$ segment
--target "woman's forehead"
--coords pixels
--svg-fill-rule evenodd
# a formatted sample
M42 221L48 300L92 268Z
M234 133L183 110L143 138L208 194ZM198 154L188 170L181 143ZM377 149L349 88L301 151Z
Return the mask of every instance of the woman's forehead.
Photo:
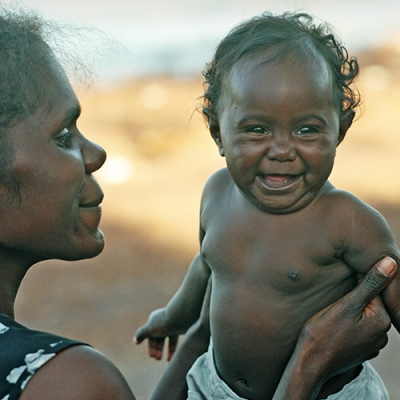
M79 103L78 102L77 97L71 85L67 75L63 67L56 57L51 52L51 55L48 59L48 63L42 67L42 71L39 75L39 80L37 84L39 92L42 96L38 99L40 103L40 108L48 108L52 109L61 103L65 104L65 108L76 108Z

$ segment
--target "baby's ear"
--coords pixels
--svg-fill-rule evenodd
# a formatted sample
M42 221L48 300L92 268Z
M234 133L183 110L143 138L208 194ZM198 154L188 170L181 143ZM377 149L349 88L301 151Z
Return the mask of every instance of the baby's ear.
M348 109L341 114L340 121L339 132L338 145L342 142L348 130L352 124L355 115L355 111L352 109Z
M224 156L224 151L220 133L220 129L217 117L215 115L209 108L204 107L203 109L203 113L205 116L207 120L210 133L213 139L217 145L221 156Z

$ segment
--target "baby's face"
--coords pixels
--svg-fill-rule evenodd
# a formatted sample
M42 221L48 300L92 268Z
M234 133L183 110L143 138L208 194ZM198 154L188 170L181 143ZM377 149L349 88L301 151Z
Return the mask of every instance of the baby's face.
M218 104L217 127L212 133L222 155L226 157L227 166L233 180L245 197L252 203L265 211L273 213L288 213L303 208L315 198L329 176L332 169L339 139L340 120L338 107L333 104L333 88L329 72L324 62L314 57L289 57L285 60L268 62L268 52L263 52L242 60L235 65L224 83L222 95Z

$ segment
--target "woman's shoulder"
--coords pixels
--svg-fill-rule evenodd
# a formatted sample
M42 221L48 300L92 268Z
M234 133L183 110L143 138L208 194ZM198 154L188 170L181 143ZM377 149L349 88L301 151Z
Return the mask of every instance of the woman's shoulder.
M73 399L120 400L132 400L134 397L126 381L121 373L113 363L100 352L86 345L78 345L68 348L57 355L40 368L28 383L19 400L31 400L39 398L43 400L58 399L62 400Z
M134 398L126 382L117 368L102 354L84 343L44 332L31 329L18 323L5 315L0 314L0 357L2 361L0 365L0 398L29 400L39 398L43 400L50 399L113 399L130 400Z

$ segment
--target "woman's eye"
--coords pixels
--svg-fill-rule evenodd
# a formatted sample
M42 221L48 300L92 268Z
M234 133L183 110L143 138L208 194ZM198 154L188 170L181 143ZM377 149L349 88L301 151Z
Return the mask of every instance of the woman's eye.
M72 133L66 128L64 128L57 136L56 138L61 147L66 148L70 148L72 143Z
M297 130L296 133L298 135L304 136L316 134L319 132L317 128L310 126L304 126Z

